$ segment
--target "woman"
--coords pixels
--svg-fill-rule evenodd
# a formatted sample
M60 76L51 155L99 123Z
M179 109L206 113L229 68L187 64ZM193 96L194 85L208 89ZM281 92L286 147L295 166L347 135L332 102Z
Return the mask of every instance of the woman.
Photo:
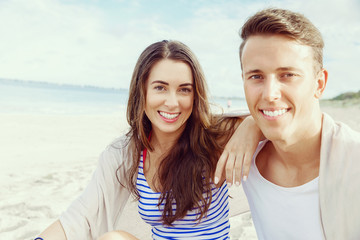
M229 239L228 198L227 184L223 181L216 187L212 181L218 159L237 122L242 121L235 118L217 118L210 113L205 78L199 63L188 47L178 41L161 41L153 44L146 48L139 58L132 77L127 112L127 119L131 130L124 136L113 142L101 155L99 164L90 183L85 191L56 222L40 235L49 240L55 235L59 239L95 239L108 231L116 229L119 217L126 202L131 194L139 201L139 212L144 221L152 225L153 239L175 238L182 239ZM121 236L120 231L106 234L102 239L110 239L116 235ZM253 146L257 145L258 130L255 128ZM135 238L127 233L123 233L130 239Z

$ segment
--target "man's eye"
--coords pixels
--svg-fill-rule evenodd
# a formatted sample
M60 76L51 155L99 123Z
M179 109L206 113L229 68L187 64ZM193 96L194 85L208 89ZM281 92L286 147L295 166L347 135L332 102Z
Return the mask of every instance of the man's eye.
M259 75L253 75L248 78L250 79L261 79L261 76Z
M283 75L285 76L283 77L292 77L296 75L291 73L287 73Z

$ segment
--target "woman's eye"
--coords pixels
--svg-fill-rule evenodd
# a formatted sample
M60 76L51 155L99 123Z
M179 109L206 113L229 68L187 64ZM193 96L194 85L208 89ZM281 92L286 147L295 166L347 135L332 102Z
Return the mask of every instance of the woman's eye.
M180 92L189 93L192 91L190 88L182 88L181 87Z
M155 86L154 89L160 91L162 91L166 89L162 86Z

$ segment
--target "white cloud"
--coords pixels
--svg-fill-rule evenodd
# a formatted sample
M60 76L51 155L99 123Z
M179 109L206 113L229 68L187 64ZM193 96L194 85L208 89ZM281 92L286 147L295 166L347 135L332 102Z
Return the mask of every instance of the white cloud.
M103 13L93 8L83 8L75 6L61 4L56 1L40 1L24 1L6 1L0 8L0 27L3 31L0 43L1 56L0 61L2 77L55 82L100 85L106 86L113 85L105 81L113 81L119 77L119 66L118 59L121 54L128 55L127 47L122 46L116 37L104 31L104 18Z
M324 0L314 1L269 1L265 2L247 1L231 1L196 4L197 8L189 10L185 16L191 16L173 22L169 12L167 16L153 14L149 11L141 12L141 1L125 6L123 1L118 1L116 11L109 11L105 8L98 7L101 1L93 1L97 4L81 4L77 1L70 1L66 4L57 0L7 0L0 2L0 27L1 31L0 46L0 77L44 81L127 88L138 56L144 48L153 42L165 39L176 39L184 42L194 51L203 67L208 80L210 90L213 95L230 96L243 96L242 82L238 56L238 48L240 41L238 30L248 17L264 7L285 7L303 13L318 26L324 36L326 45L324 54L326 67L329 69L330 77L326 96L333 96L339 92L360 89L360 82L353 73L359 65L360 41L360 29L359 4L352 0L329 2ZM174 11L185 11L182 9L174 9Z

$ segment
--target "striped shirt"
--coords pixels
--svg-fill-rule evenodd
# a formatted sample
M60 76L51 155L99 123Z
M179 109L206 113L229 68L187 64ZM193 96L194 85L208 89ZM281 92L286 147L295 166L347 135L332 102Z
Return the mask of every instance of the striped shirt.
M140 195L140 198L138 204L138 210L141 217L144 221L152 226L152 238L155 239L222 239L229 239L229 233L230 229L229 218L228 188L225 182L220 188L216 188L213 184L212 193L212 201L210 205L206 216L201 219L200 222L196 219L199 214L195 209L188 212L186 216L182 219L174 221L171 226L164 225L162 222L162 211L164 204L158 205L161 192L154 192L149 186L143 172L143 154L142 152L138 172L137 183L136 185ZM176 210L176 205L173 206Z

